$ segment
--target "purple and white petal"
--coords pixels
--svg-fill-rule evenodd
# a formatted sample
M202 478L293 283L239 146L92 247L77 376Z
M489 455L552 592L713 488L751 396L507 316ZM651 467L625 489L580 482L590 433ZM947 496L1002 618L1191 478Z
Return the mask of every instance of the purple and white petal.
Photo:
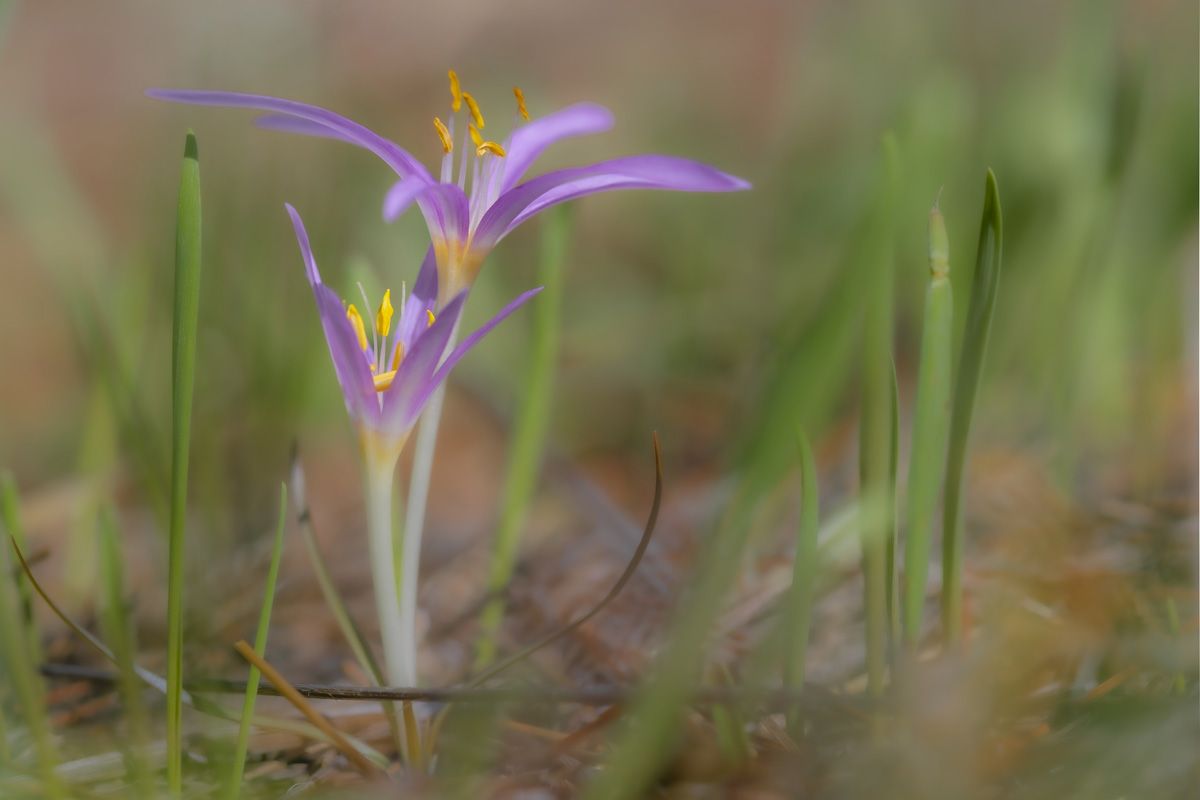
M550 145L560 140L571 137L604 132L612 128L614 120L610 111L602 106L591 103L578 103L518 127L512 134L504 164L503 179L500 186L501 193L515 186L535 160Z
M378 426L379 404L369 366L358 344L357 336L346 315L346 311L337 295L321 281L307 232L297 211L292 206L287 205L306 270L306 274L313 290L320 320L348 412L352 418L372 427Z
M406 353L391 385L383 394L382 425L390 431L397 434L405 433L417 419L429 395L426 390L448 346L462 311L466 298L466 293L459 293L442 311L433 324L416 335L410 351Z
M617 189L654 189L693 192L724 192L745 190L751 187L748 182L696 161L663 155L643 155L614 159L583 167L570 168L545 174L513 188L501 196L484 215L473 237L473 246L488 249L527 219L551 206L582 196Z
M273 115L284 115L308 122L311 126L298 126L289 130L293 132L322 135L320 128L328 129L324 135L342 139L370 151L383 160L402 177L432 182L432 177L424 166L409 153L398 145L374 133L364 126L326 109L294 101L262 95L214 91L149 89L145 94L156 99L196 105L255 109ZM268 123L280 129L276 123Z
M464 339L441 364L423 388L423 394L417 396L416 401L418 412L441 383L445 381L456 364L475 346L500 323L529 300L541 292L545 287L537 287L523 293L508 304L485 324Z

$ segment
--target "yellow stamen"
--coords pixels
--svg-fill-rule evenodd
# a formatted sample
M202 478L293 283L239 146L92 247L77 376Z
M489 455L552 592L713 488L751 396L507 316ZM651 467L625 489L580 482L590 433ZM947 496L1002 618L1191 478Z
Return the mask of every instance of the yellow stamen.
M436 319L434 313L430 310L426 308L427 320L427 328L433 325Z
M462 97L465 101L475 124L479 129L483 129L485 125L484 119L478 104L470 93L462 92Z
M393 307L390 300L390 290L386 290L377 313L375 323L376 330L380 336L386 337L390 329L390 324L394 311Z
M394 369L384 373L373 375L375 391L382 392L389 388L395 378L396 370Z
M476 148L478 148L482 145L484 141L477 127L473 123L469 123L468 128L471 139Z
M359 345L362 350L367 350L369 346L369 342L365 331L365 327L361 316L357 309L353 304L349 304L347 308L347 317L350 322L358 340Z
M502 146L491 140L483 142L476 147L477 156L481 157L489 152L499 157L506 157L506 152Z
M520 87L514 86L513 91L518 107L518 111L523 120L527 121L530 119L526 104L524 95Z
M393 371L397 369L405 356L403 342L398 340L394 352L391 364L391 368Z
M461 108L463 98L463 94L458 76L454 70L450 69L448 73L452 98L452 103L451 107L453 112L458 112Z
M441 141L444 153L448 153L452 152L453 144L448 128L439 118L435 116L433 122L436 131Z

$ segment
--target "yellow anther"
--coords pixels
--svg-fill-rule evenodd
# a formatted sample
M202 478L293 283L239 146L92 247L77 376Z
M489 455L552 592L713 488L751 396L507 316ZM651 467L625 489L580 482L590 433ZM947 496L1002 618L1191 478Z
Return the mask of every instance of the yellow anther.
M426 308L427 322L427 328L433 325L436 319L434 313L430 310Z
M404 345L402 341L397 340L390 367L393 371L397 369L405 356Z
M478 148L482 145L484 141L477 127L472 123L468 123L468 128L471 139L476 148Z
M363 320L357 309L353 304L349 304L347 308L347 317L357 337L360 348L365 351L369 346L369 342L367 337Z
M478 104L470 93L462 92L462 97L465 101L475 124L479 129L483 129L485 125L484 119Z
M461 108L463 98L463 94L458 76L454 70L450 69L448 73L452 98L452 103L451 107L453 112L458 112Z
M501 145L493 141L484 141L477 146L476 150L477 156L481 157L489 152L499 157L504 157L506 152Z
M380 336L386 337L390 329L390 324L394 311L393 307L390 300L390 290L386 290L378 310L375 321L376 330Z
M530 119L526 104L524 95L522 91L519 87L515 86L513 88L513 93L516 99L519 113L523 120L527 121Z
M377 374L373 376L375 391L382 392L389 388L395 377L397 371L393 369L387 372Z
M448 153L452 152L453 144L448 127L439 119L436 115L433 120L434 127L441 141L444 153Z

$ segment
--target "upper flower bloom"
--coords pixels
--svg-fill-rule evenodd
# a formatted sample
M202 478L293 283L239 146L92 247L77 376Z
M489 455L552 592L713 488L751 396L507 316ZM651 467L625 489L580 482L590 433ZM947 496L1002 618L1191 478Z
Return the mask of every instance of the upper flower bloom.
M337 294L322 282L304 225L294 207L286 206L291 217L334 366L348 412L358 428L366 456L389 464L398 456L416 420L436 388L442 384L458 361L501 321L542 289L538 288L519 295L486 324L466 338L446 355L466 297L460 292L435 316L437 274L432 257L427 256L412 292L401 299L398 317L391 301L390 291L386 291L369 326L355 305L342 303Z
M393 220L414 203L429 226L440 284L439 307L473 284L484 258L499 241L520 224L548 207L585 195L617 189L660 189L701 192L737 191L749 188L748 182L695 161L663 155L639 155L554 171L520 183L532 163L548 146L563 138L606 131L614 124L611 113L601 106L582 102L530 122L522 90L513 87L517 106L513 130L502 144L485 138L486 121L474 96L462 90L457 75L450 70L451 106L446 123L436 116L432 122L443 152L438 179L406 150L361 125L323 108L267 96L209 91L149 90L150 97L192 104L251 108L267 113L257 121L264 128L343 140L372 152L390 166L400 178L384 198L384 219Z

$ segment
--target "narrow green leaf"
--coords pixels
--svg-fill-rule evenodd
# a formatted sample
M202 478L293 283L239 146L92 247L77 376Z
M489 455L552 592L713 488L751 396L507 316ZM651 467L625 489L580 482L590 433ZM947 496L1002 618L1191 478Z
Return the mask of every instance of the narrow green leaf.
M6 471L0 477L0 521L10 537L23 550L29 550L21 515L19 493L12 472ZM33 613L32 589L27 578L21 575L16 578L17 591L20 604L20 616L27 641L28 651L34 663L40 662L42 657L41 638Z
M269 567L265 582L264 597L261 608L254 644L254 652L260 656L264 656L270 623L283 546L287 515L287 484L281 484L278 518ZM248 676L243 707L236 744L225 796L232 799L239 797L248 746L248 739L260 681L260 670L251 665Z
M974 278L955 385L947 455L943 509L943 574L942 619L943 632L950 643L960 642L962 635L962 579L964 542L962 492L971 422L980 381L1001 270L1002 244L1002 213L995 176L989 168L986 177L984 199Z
M892 495L893 427L894 370L892 358L894 273L892 251L892 233L899 179L898 152L894 137L888 134L883 143L883 168L876 203L876 222L872 229L873 245L866 254L874 266L874 273L867 291L863 326L862 387L860 433L860 492L863 509L861 536L866 624L866 647L868 690L874 697L882 694L887 663L889 618L889 556L893 514L888 507Z
M784 688L795 690L802 688L805 680L807 648L810 634L816 581L819 573L818 549L819 497L815 460L810 442L804 432L800 430L798 437L801 483L801 507L793 569L793 576L787 599L785 628L788 645L785 653L784 676ZM794 728L797 715L793 712L789 721Z
M904 640L909 647L915 647L919 641L925 597L933 521L943 477L944 459L949 428L953 343L953 299L949 271L949 249L944 219L936 203L929 217L929 258L930 278L926 293L920 359L914 413L907 493L905 536Z
M124 580L123 559L117 530L111 509L102 507L99 517L99 550L101 581L100 621L105 637L108 641L120 676L118 686L124 710L127 736L123 748L133 786L141 797L153 797L153 785L142 755L147 747L149 725L141 694L143 683L135 668L136 646L134 631L124 594Z
M544 222L538 280L545 288L534 305L531 355L505 472L506 480L487 586L492 598L485 607L481 620L481 633L476 655L475 670L483 669L494 660L498 633L505 607L503 593L511 578L516 562L522 530L540 471L550 418L553 383L557 356L563 286L563 266L569 238L569 218L564 208L558 208L548 215Z
M167 761L168 791L177 798L182 792L182 701L183 597L185 533L191 418L194 382L201 259L201 215L198 152L195 136L189 131L186 138L178 205L174 277L175 281L173 325L172 392L172 455L168 569Z
M13 575L13 565L10 555L10 544L5 543L0 549L0 625L0 659L30 735L42 784L41 790L51 797L63 797L63 788L55 772L59 759L53 743L45 706L44 690L37 670L39 655L30 646L29 628L22 599L16 588L22 582L9 580L8 576ZM7 498L4 504L5 525L12 531L9 515L13 508Z

